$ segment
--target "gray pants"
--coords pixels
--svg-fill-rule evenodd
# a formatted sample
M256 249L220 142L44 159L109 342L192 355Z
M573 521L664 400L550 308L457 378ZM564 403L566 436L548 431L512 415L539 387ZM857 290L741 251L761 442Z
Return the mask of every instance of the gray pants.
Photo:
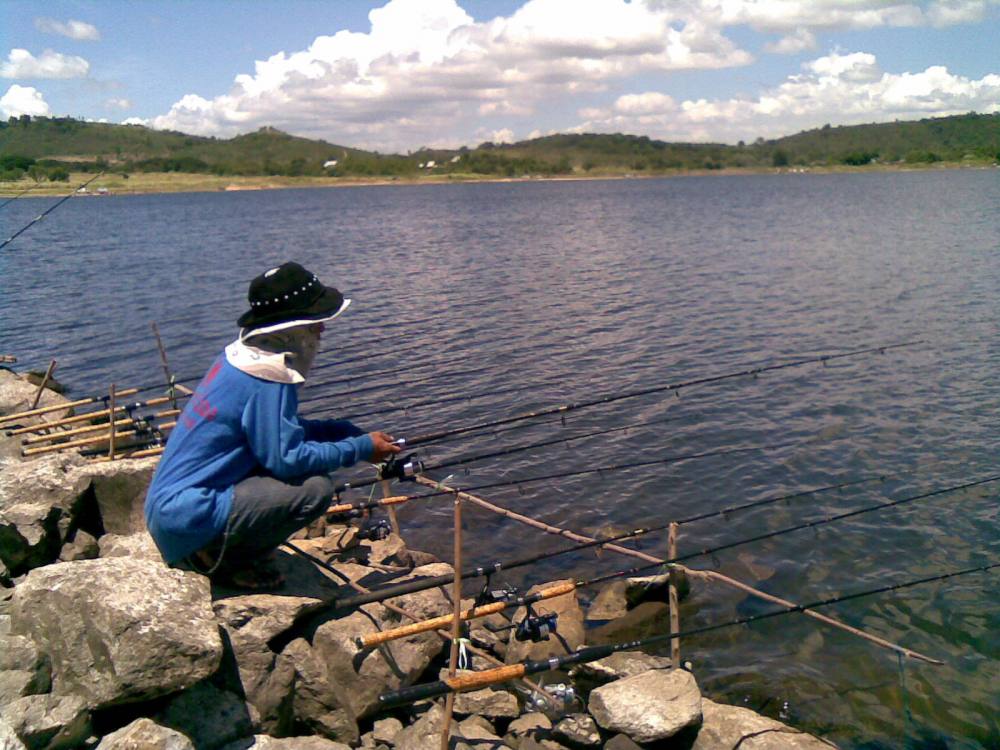
M334 493L335 484L329 476L320 475L284 481L268 476L251 476L235 485L226 533L205 548L215 559L224 558L225 565L240 565L254 562L277 547L292 534L320 517L329 506Z

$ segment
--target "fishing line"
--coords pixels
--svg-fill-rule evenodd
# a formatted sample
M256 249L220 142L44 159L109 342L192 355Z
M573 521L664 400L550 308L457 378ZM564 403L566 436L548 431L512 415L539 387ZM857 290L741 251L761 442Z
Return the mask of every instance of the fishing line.
M0 204L0 209L29 192L41 186L41 183L36 183L35 185L31 186L9 199Z
M555 585L532 594L519 597L514 596L482 606L478 603L462 615L462 620L475 619L514 607L531 605L582 588L633 575L639 571L665 564L657 562L650 565L619 570L612 573L599 575L589 579ZM357 644L365 647L385 642L450 623L453 616L447 615L419 623L370 634L356 639ZM851 486L884 479L881 477L853 481L807 491L776 497L743 505L727 508L710 515L725 515L765 504L791 500L800 497L838 490ZM631 531L612 537L579 544L550 554L554 556L636 537L668 528L672 524L667 524ZM503 569L510 569L514 565L508 564Z
M463 488L457 488L457 491L474 491L519 485L555 479L561 479L592 474L601 474L665 464L701 458L758 451L768 451L803 444L805 441L790 441L768 445L743 448L723 449L686 454L679 454L623 464L614 464L597 467L549 474L512 480L505 480ZM456 489L451 489L417 495L402 496L396 499L397 503L418 499L425 499L438 496L453 495ZM333 495L337 496L349 489L365 487L371 484L373 480L362 480L356 483L346 483L335 488ZM339 505L335 507L356 511L375 507L384 501L377 501L371 505L367 503L360 503Z
M682 637L689 637L727 628L748 625L760 621L895 591L920 585L987 571L1000 567L1000 562L988 564L859 591L849 594L781 608L763 613L690 629L677 631L622 643L585 647L564 655L538 660L529 660L497 669L493 669L387 692L378 697L381 708L394 707L455 692L497 683L524 676L597 660L622 651L637 650Z
M837 354L830 354L798 359L780 364L756 367L723 374L611 394L585 401L570 403L481 423L427 433L406 440L406 445L410 447L436 441L443 438L548 415L564 413L593 406L606 404L647 395L672 391L677 392L681 389L716 383L742 377L755 377L763 373L799 367L810 364L822 363L826 364L832 361L874 353L883 353L891 349L914 346L924 342L920 340L865 348Z
M630 571L634 573L699 557L710 556L722 551L810 528L815 528L860 515L884 510L905 504L1000 481L1000 474L990 477L944 488L896 500L864 507L859 509L761 534L636 567ZM429 588L452 582L455 574L453 573L372 590L370 595L335 601L336 609L347 608ZM553 552L543 553L509 563L497 562L485 567L481 566L462 573L462 579L480 577L500 571L532 564L566 553L607 543L614 539L604 539L585 543Z
M40 221L73 196L78 191L84 188L92 182L102 176L104 173L100 172L75 189L30 221L6 240L0 244L0 249L2 249L36 223Z

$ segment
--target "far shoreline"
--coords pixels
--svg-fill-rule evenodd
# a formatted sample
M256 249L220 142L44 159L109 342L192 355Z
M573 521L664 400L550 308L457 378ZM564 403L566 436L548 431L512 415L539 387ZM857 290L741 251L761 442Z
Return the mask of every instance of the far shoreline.
M768 167L674 170L653 173L635 172L588 173L544 176L536 175L513 177L465 174L422 175L415 177L365 177L218 176L198 173L133 173L129 177L111 172L93 181L81 197L102 197L108 195L145 195L179 193L213 193L312 188L350 188L354 187L448 185L472 183L511 183L657 179L708 176L833 174L852 174L898 172L915 172L974 169L978 170L997 169L1000 165L981 162L941 162L933 164L874 164L859 166ZM93 177L93 173L72 173L68 182L42 183L37 187L24 181L0 183L0 198L64 196Z

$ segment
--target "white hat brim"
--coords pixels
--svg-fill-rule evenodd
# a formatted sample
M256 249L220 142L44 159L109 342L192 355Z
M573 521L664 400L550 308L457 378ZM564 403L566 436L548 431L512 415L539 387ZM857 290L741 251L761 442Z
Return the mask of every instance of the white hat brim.
M295 327L311 325L330 321L342 314L349 306L352 300L349 298L344 298L343 302L338 310L332 314L321 318L311 319L297 319L260 327L247 329L241 329L239 339L242 341L252 336L275 332Z

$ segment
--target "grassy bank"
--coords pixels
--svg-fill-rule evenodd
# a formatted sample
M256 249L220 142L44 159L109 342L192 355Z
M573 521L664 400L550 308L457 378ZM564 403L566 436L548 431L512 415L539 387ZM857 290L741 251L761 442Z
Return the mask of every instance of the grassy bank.
M363 186L367 185L432 184L463 182L508 182L550 180L622 179L654 178L702 175L835 173L856 173L898 171L919 171L968 168L996 168L988 162L940 162L930 165L876 164L854 167L844 165L815 167L755 168L731 168L707 170L674 170L633 172L611 169L597 169L552 177L528 177L508 178L459 173L422 175L410 178L382 177L246 176L220 176L208 174L172 172L164 173L135 173L128 176L112 173L101 175L87 187L88 194L95 195L99 191L114 195L190 192L210 192L294 188ZM94 176L85 172L71 173L69 182L43 182L38 184L24 179L14 182L0 182L0 197L13 197L31 188L24 197L65 195Z

